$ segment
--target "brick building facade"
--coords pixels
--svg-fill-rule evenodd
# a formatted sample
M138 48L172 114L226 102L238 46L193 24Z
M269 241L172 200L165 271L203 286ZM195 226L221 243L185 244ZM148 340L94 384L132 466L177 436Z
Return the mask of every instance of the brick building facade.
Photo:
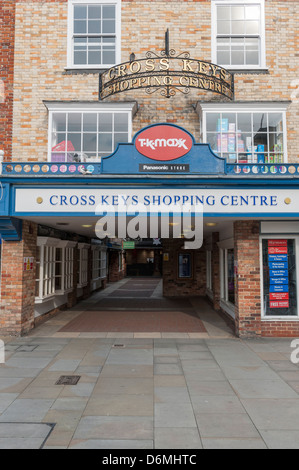
M116 150L118 143L130 142L135 134L148 126L164 123L182 128L192 135L196 143L208 143L213 153L225 161L235 174L210 174L201 168L193 175L178 171L177 175L143 173L132 175L124 170L92 180L95 188L128 187L142 177L143 188L150 188L149 181L156 175L155 188L195 188L200 195L209 188L212 197L222 191L222 212L204 210L204 241L203 248L182 254L182 240L163 239L163 293L167 296L207 295L216 310L222 310L234 323L237 336L297 336L299 332L298 292L296 247L299 237L298 213L296 207L298 168L299 115L298 110L299 89L298 72L299 29L297 22L299 3L293 0L280 1L264 0L151 0L14 0L0 5L1 44L0 50L0 149L11 166L3 166L1 181L4 196L0 200L2 250L1 261L1 329L3 333L24 334L43 316L69 306L110 282L121 279L127 270L121 243L96 240L93 222L81 211L66 214L75 199L71 199L68 208L58 214L54 203L52 212L43 211L43 185L58 189L77 184L78 189L87 187L84 180L75 180L71 174L79 162L96 167ZM183 87L170 98L163 96L160 89L133 89L99 100L100 75L105 71L121 64L148 59L148 70L152 72L156 58L161 72L167 72L165 57L181 57L185 72L192 72L198 60L202 71L211 63L224 68L234 78L234 100L200 87L193 88L190 74L182 78ZM23 185L35 193L41 211L33 210L33 206L22 212L14 206L18 189ZM268 263L282 263L284 275L270 274ZM188 275L178 275L181 263L190 264ZM277 211L264 207L277 195ZM246 200L234 199L239 189L245 191ZM269 258L272 247L279 248L277 258ZM169 32L169 55L165 54L167 28ZM63 180L63 163L70 179ZM29 259L29 270L24 270L24 259ZM247 208L249 198L252 203L251 211ZM117 68L121 76L125 69Z

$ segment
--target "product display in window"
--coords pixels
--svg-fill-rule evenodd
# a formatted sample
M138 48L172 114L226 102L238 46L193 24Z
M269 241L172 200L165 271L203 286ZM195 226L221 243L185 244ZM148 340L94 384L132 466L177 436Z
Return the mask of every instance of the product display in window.
M207 113L207 141L216 154L226 159L228 163L255 163L259 164L268 163L282 163L284 159L283 121L281 113L239 113Z
M264 290L263 299L264 303L263 307L265 316L297 316L297 291L296 268L295 240L289 239L270 239L268 240L263 240L263 286Z

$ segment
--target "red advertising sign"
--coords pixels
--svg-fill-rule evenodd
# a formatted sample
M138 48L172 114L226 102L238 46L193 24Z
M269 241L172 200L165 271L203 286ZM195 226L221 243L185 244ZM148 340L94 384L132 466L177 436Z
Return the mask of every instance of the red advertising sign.
M143 155L153 160L160 161L169 161L177 159L185 155L191 150L193 143L191 136L188 133L177 127L164 124L148 128L138 134L135 141L136 149Z
M284 239L271 239L273 240L268 240L268 246L271 247L282 247L282 246L286 247L287 245L288 240Z
M285 246L277 247L268 247L268 254L287 254L288 252L288 248L289 247Z
M289 301L287 300L285 301L270 301L270 308L289 308Z
M270 293L270 300L289 300L289 293L287 292L282 292L278 293L279 292L275 293Z

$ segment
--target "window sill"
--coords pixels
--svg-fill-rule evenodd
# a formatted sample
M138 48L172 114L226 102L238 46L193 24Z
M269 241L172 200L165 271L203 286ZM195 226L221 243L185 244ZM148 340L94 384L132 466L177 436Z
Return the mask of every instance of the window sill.
M64 69L64 73L67 74L101 74L107 71L111 67L96 67L92 68L84 67L76 68L78 67L65 67Z
M265 68L253 68L247 69L229 68L231 69L226 69L234 75L249 74L270 74L269 69Z
M59 295L58 296L67 294L73 291L73 287L65 290L57 290L55 293L55 295Z
M263 322L267 322L271 321L271 322L275 321L284 322L282 321L288 322L293 321L297 322L299 321L299 317L297 316L269 316L265 317L262 317L261 320Z
M89 284L87 282L83 284L77 284L77 288L83 288L87 286Z
M35 297L35 304L39 304L44 303L50 301L54 299L56 294L49 296L43 298Z

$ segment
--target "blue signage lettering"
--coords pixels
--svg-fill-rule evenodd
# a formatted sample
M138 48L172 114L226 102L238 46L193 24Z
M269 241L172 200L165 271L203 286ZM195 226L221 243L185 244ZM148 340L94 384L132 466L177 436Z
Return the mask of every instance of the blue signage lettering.
M226 200L230 197L228 196L224 195L226 196L222 196L221 200L221 204L224 205L228 205L229 204L229 200L228 202L224 202L224 200Z
M270 278L270 284L280 285L284 284L288 284L289 280L287 277L284 277L280 278Z
M50 204L53 205L57 205L58 203L59 202L54 202L54 198L58 199L58 196L54 195L50 197Z
M270 270L270 277L276 277L274 276L281 277L287 277L288 275L288 270Z
M78 205L79 201L79 198L76 196L72 196L70 199L70 204L73 205Z
M276 254L272 255L270 254L268 255L269 259L269 262L287 262L288 260L288 255L280 254Z
M269 262L269 267L271 270L282 269L288 269L288 262Z
M215 199L214 196L208 196L206 201L208 205L212 205L212 207L215 203ZM211 198L211 202L210 200Z
M272 285L271 283L269 292L271 293L280 292L289 292L289 288L288 284L284 285Z

